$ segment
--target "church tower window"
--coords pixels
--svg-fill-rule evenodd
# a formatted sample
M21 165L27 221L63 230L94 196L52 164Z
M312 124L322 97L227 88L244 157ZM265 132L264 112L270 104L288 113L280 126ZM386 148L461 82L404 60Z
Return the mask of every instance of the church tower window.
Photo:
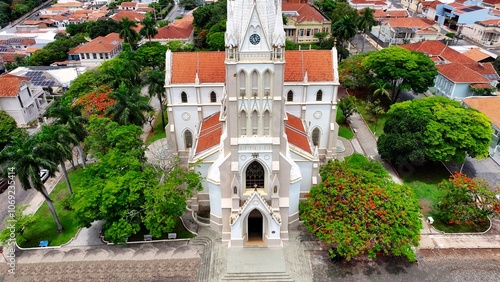
M314 146L319 146L320 132L319 128L315 128L312 132L312 141Z
M262 165L257 161L254 161L247 167L246 172L246 177L245 175L246 183L245 185L246 189L264 188L265 180L265 171Z
M269 135L270 127L270 114L268 110L267 109L264 113L263 119L264 121L264 135L267 136Z
M255 70L252 74L251 79L252 77L252 94L253 96L257 96L258 88L258 75L256 71Z
M239 119L240 135L245 136L243 135L247 135L247 129L246 125L247 121L247 115L245 111L241 111Z
M193 141L193 136L191 132L192 131L186 130L184 134L185 144L185 148L187 149L192 147Z
M181 95L181 102L183 103L187 103L188 101L187 94L184 92L182 92Z
M294 94L292 90L290 90L289 92L288 90L287 96L287 100L288 102L292 102L293 100L293 98Z
M322 90L318 90L317 94L316 95L316 101L322 101L322 98L323 94Z
M266 96L270 95L271 76L271 75L269 71L266 71L264 74L264 93Z
M240 72L239 76L239 80L240 96L244 97L245 96L246 88L246 74L244 72Z
M252 135L257 135L258 133L258 114L256 110L252 112Z
M215 92L213 90L210 94L210 99L211 103L213 103L217 102L217 97Z

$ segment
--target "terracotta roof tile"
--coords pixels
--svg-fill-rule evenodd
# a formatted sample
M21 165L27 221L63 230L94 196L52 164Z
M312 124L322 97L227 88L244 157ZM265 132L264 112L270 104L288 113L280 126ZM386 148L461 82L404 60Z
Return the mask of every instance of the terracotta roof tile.
M287 17L295 17L297 22L307 22L314 21L318 22L329 21L326 17L321 14L318 10L311 5L303 3L294 3L282 2L282 12L297 12L298 15L287 15Z
M393 19L391 18L384 21L383 20L383 24L388 24L392 27L400 27L417 28L421 29L431 27L435 24L437 24L433 21L428 19L418 18L395 18Z
M137 3L133 2L122 2L121 5L123 7L136 7Z
M467 67L459 63L451 63L447 64L441 64L435 65L440 74L446 77L452 81L458 83L488 83L491 81L482 75Z
M478 62L485 59L490 57L491 56L481 51L480 48L473 48L463 53L462 54L468 57L477 62Z
M122 10L110 17L112 19L116 21L120 21L124 18L128 18L129 20L138 22L143 20L145 16L142 14L132 11L128 11Z
M323 81L334 81L333 72L332 52L329 50L308 50L300 51L292 50L285 52L285 71L284 78L285 82L303 81L305 73L307 70L308 81L314 82Z
M30 79L24 77L16 76L9 74L5 74L1 76L0 77L0 85L2 85L2 87L0 87L0 97L16 97L18 94L19 89L23 81L30 81Z
M220 115L220 112L218 112L204 119L201 123L200 128L200 132L197 141L195 150L195 154L197 154L215 146L220 143L220 137L222 134L222 124L219 119Z
M500 0L483 0L482 2L493 5L500 4Z
M490 20L477 21L476 23L481 25L484 26L500 26L500 20L496 19L488 19Z
M474 83L469 85L472 87L479 88L484 88L489 89L487 88L492 88L494 87L490 84L486 83Z
M465 104L483 113L489 117L492 122L496 127L500 128L500 97L469 97L462 100Z
M388 9L384 11L383 9L375 9L373 15L375 19L395 18L406 18L409 16L407 11L403 9Z
M111 33L104 37L100 36L87 43L83 45L78 46L74 48L68 52L69 54L90 53L110 52L116 48L118 44L119 45L123 43L123 39L120 39L118 33Z
M379 5L386 6L387 4L387 2L382 0L350 0L349 2L356 5Z
M158 33L154 36L154 39L187 39L192 35L194 28L192 24L189 28L184 28L178 27L172 24L168 25L158 29Z
M286 122L285 131L289 143L301 149L310 154L312 154L311 146L309 140L307 133L305 131L303 123L299 118L287 112L287 118Z

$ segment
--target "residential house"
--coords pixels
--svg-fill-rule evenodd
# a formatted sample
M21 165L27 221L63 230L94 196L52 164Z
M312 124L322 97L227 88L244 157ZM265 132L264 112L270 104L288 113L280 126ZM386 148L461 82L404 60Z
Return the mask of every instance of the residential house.
M69 60L72 61L79 61L81 66L96 67L100 65L107 60L112 59L118 55L122 50L123 39L120 39L118 33L111 33L104 37L102 36L98 37L87 43L74 48L68 52Z
M0 49L4 48L8 48L10 47L17 51L26 51L28 47L29 47L36 44L36 42L34 38L22 37L13 37L15 38L10 38L6 40L0 40Z
M72 81L85 72L89 68L81 66L74 67L42 66L31 66L27 67L19 67L8 73L16 76L30 78L33 85L41 87L47 94L63 94L69 87Z
M55 4L52 5L52 8L56 8L66 9L70 11L71 12L73 12L77 10L82 9L83 5L83 3L75 1L71 2L59 2Z
M314 43L320 40L314 36L317 33L329 33L331 28L331 21L314 6L306 3L292 3L282 2L282 13L286 16L287 22L284 28L287 39L295 43Z
M434 22L430 20L421 18L392 18L382 21L381 25L372 28L372 35L379 39L379 40L384 47L392 44L403 44L428 40L436 40L440 33L440 27Z
M0 108L15 119L18 126L22 127L27 126L29 122L35 120L42 115L45 109L48 105L44 91L39 87L34 87L29 78L21 77L9 74L5 74L0 77L0 98Z
M482 5L485 7L491 8L496 10L500 10L500 0L482 0Z
M122 10L135 11L138 3L134 2L123 2L118 6L118 10Z
M426 2L428 1L416 0L401 0L401 5L407 9L409 10L407 11L418 12L420 9L421 11L422 3L422 2Z
M500 46L500 19L488 19L490 20L477 21L471 26L464 26L461 33L463 36L480 44L486 47L495 48Z
M489 152L490 156L496 163L500 165L500 97L484 96L482 97L469 97L462 100L463 105L467 107L473 108L485 114L492 122L493 133L492 137L492 141L490 145Z
M165 44L171 41L182 41L188 43L193 43L194 29L193 22L194 18L191 11L187 14L181 19L175 19L173 23L158 29L158 33L152 38L152 41L156 41ZM149 39L142 39L143 43Z
M119 11L119 12L111 16L110 18L116 21L120 21L124 18L127 18L132 21L138 22L142 21L145 17L144 14L139 13L132 11Z
M375 9L373 13L374 18L379 22L383 20L394 18L407 18L409 17L408 13L406 9Z
M474 95L474 89L482 88L485 89L491 89L495 88L500 78L491 63L479 63L447 46L441 42L437 41L426 41L400 46L409 50L421 52L428 56L435 62L438 74L435 80L435 86L430 89L435 91L436 95L445 96L451 99L458 100Z
M372 8L373 9L386 9L390 7L391 6L391 2L390 1L382 0L350 0L348 1L350 5L350 6L356 9Z
M456 3L444 4L437 4L435 10L436 10L433 21L434 20L441 25L445 25L453 29L456 29L458 25L465 25L472 24L476 21L486 19L489 15L489 9L481 6L475 5L465 5L454 2Z
M489 51L482 48L480 48L474 45L456 45L452 46L448 46L451 48L479 63L486 63L495 61L497 57L497 55Z

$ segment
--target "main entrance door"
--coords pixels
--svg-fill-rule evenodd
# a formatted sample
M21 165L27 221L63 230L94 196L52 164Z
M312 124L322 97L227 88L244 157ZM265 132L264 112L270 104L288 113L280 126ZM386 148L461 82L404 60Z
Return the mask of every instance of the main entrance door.
M256 209L252 210L254 211L251 211L248 217L248 223L247 227L248 233L248 240L247 245L260 245L264 243L263 240L263 217L260 211Z

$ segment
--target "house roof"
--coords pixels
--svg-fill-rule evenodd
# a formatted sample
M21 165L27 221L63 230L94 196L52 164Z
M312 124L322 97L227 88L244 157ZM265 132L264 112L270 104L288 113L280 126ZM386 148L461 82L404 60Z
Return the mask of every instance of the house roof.
M206 118L202 120L200 127L200 131L196 145L195 154L197 154L215 146L220 143L220 137L222 134L222 124L219 119L220 115L220 112L217 112Z
M458 63L450 63L448 64L441 64L435 65L441 75L456 83L488 83L491 81L482 75L467 67L462 64Z
M433 21L428 19L418 18L391 18L384 21L383 20L383 24L388 24L392 27L401 27L416 28L421 29L430 27L437 23Z
M500 0L483 0L482 2L493 5L500 4Z
M67 53L71 54L88 53L93 53L110 52L114 50L117 46L123 43L123 39L120 39L118 33L111 33L104 37L100 36L87 43L83 45L78 46L74 48Z
M468 97L464 99L463 98L462 102L475 109L483 113L490 118L492 122L496 127L500 128L500 97Z
M2 85L2 87L0 87L0 97L15 97L18 95L19 89L23 81L29 81L30 79L23 77L13 75L9 74L5 74L1 76L0 77L0 85Z
M375 19L397 18L404 18L408 17L408 13L407 10L401 9L388 9L384 11L383 9L375 9L373 15Z
M289 143L311 154L312 154L311 145L302 120L295 116L287 112L287 118L285 127L285 131Z
M75 1L74 2L58 3L52 5L52 7L82 7L83 5L82 3Z
M327 18L311 5L304 3L293 3L283 2L282 5L282 11L287 17L291 17L295 18L297 22L309 22L313 21L320 22L329 21L329 19ZM296 12L296 14L294 15L287 14L286 12Z
M36 42L34 38L18 37L13 37L15 38L10 38L2 42L2 45L9 45L11 46L24 45L28 46L36 44Z
M480 48L473 48L463 53L462 54L477 62L478 62L485 59L490 58L490 55L487 54L481 51Z
M496 80L500 78L491 63L479 63L455 50L438 41L425 41L421 42L414 43L410 44L402 45L400 46L409 50L421 52L429 56L433 61L443 63L459 63L489 79L494 79Z
M352 0L348 1L352 4L357 5L371 5L386 6L387 4L387 2L382 0Z
M143 20L145 16L145 15L132 11L131 11L122 10L117 13L111 16L110 18L116 21L120 21L124 18L128 18L129 20L138 22Z
M469 5L467 6L463 6L459 7L453 11L456 14L462 14L466 13L473 12L485 9L485 8L480 6L474 5Z
M188 28L184 28L178 27L172 24L163 27L159 29L158 28L158 33L152 38L157 39L177 39L186 38L186 39L190 37L194 29L194 27Z
M199 52L195 53L189 52L173 52L172 67L172 76L171 80L173 84L194 83L197 75L200 83L223 83L226 77L224 64L225 56L225 52ZM334 80L332 52L329 50L293 50L285 52L285 58L286 62L285 67L284 82L295 82L304 81L304 77L307 72L308 82L332 81Z
M477 21L474 23L479 24L483 26L500 26L500 20L496 19L488 19L490 20Z
M121 5L123 7L136 7L137 3L133 2L122 2Z

